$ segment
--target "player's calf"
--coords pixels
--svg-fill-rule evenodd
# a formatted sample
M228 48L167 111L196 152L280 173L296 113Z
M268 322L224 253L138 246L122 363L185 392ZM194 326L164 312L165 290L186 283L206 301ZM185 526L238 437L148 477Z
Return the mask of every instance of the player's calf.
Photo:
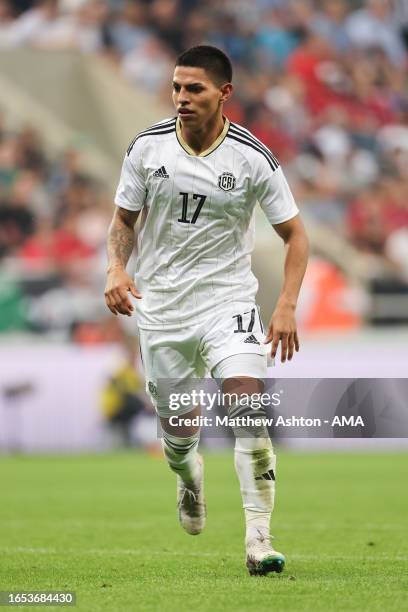
M163 431L163 449L170 469L177 474L177 505L181 526L191 535L199 534L205 526L206 512L204 493L203 461L197 450L199 439L199 432L187 437L178 437Z
M199 472L194 482L188 485L177 475L177 496L180 525L191 535L196 535L202 532L205 526L206 516L206 507L204 493L204 466L202 457L198 455Z
M187 485L191 484L197 479L199 472L199 465L197 449L200 437L199 432L187 437L178 437L163 430L163 450L169 466L171 470L175 472Z

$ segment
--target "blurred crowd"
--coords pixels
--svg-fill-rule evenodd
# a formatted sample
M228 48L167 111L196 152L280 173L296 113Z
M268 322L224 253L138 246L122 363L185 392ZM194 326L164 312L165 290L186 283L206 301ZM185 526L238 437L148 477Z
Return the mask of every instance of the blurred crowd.
M106 230L112 213L112 203L108 189L83 171L80 153L74 149L64 151L59 158L50 159L37 132L30 127L15 131L7 128L0 116L0 330L21 328L41 332L51 330L80 339L81 334L86 341L114 338L121 334L110 317L104 326L97 323L105 314L103 299Z
M0 0L0 49L28 46L51 49L74 49L103 56L136 87L156 95L164 104L170 104L170 77L177 54L191 45L205 43L222 47L233 60L235 94L225 111L231 120L244 124L275 153L282 163L305 218L330 228L363 252L380 257L402 283L408 283L408 0L170 0ZM31 127L12 134L0 126L0 258L13 256L15 264L31 271L48 269L54 300L48 316L56 310L75 322L75 295L83 312L84 299L90 313L101 306L87 286L93 277L98 284L103 273L103 244L112 206L105 188L81 171L80 155L73 150L65 152L58 161L48 161L41 140ZM42 326L40 310L31 314L35 325ZM88 275L88 265L97 272Z

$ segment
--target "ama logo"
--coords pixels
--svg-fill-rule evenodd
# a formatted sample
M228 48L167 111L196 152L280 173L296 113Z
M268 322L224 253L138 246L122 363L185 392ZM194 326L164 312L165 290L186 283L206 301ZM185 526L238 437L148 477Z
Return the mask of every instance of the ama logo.
M332 426L341 426L339 427L348 426L355 427L360 426L364 427L364 423L363 419L360 415L356 417L357 416L350 416L348 417L344 415L340 416L335 415L332 421Z

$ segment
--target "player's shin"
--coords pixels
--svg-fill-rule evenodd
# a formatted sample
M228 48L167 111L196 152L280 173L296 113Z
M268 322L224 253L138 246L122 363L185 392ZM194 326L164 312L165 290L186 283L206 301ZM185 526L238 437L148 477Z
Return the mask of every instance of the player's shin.
M163 431L163 450L169 466L172 471L179 475L183 482L187 485L193 484L196 480L199 474L199 458L197 450L200 436L199 431L187 437L180 437Z
M265 415L263 411L255 411L247 406L236 405L230 408L230 418L241 418L245 425L234 427L234 433L236 438L234 455L236 471L238 475L246 522L246 540L259 536L260 531L264 536L269 536L271 514L273 510L275 493L275 479L276 459L268 432L265 426L258 426L251 424Z
M194 535L201 533L205 525L206 517L206 509L204 493L204 471L203 460L197 451L199 440L199 431L184 426L173 428L171 435L166 429L162 418L163 436L163 449L170 468L177 474L177 504L180 524L187 533Z

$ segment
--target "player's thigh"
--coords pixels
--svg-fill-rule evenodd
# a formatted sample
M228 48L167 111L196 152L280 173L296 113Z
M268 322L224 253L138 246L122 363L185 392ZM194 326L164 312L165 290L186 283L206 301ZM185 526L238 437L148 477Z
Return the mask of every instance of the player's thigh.
M193 328L188 329L163 331L140 330L140 345L146 383L146 389L160 417L168 417L175 413L169 408L169 398L171 394L180 394L185 392L188 385L186 381L190 379L203 377L205 375L206 367L199 350L199 336ZM191 410L191 405L178 409L177 414L183 414Z
M213 378L218 379L222 382L222 387L224 392L236 391L235 387L237 386L247 393L262 392L264 385L264 381L267 376L267 360L266 356L254 353L242 353L240 354L231 355L222 360L213 368L211 373Z
M264 330L256 304L236 304L234 309L229 308L220 316L213 321L209 320L202 339L201 352L209 370L213 377L225 379L234 376L244 376L265 379L267 372L267 346L263 344L265 337Z

